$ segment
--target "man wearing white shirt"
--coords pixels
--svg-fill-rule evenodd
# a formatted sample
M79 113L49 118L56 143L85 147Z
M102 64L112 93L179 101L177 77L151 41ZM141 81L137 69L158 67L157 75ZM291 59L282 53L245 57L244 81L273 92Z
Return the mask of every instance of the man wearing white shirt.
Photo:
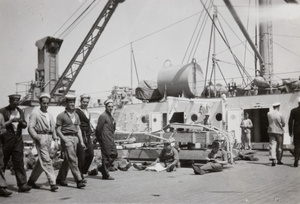
M28 185L36 189L41 188L35 183L43 171L44 171L47 177L48 181L50 185L50 191L55 192L58 188L56 184L56 177L54 171L52 159L50 158L50 154L51 144L52 140L57 141L58 139L55 130L55 123L52 115L47 111L50 100L50 94L44 93L39 97L40 104L40 108L33 111L30 116L29 121L28 131L30 135L35 142L38 156L38 161L35 166L28 181Z

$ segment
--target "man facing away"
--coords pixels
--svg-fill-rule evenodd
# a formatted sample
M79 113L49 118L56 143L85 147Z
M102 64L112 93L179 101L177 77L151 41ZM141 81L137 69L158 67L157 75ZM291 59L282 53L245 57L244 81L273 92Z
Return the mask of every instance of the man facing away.
M64 154L64 160L59 171L56 181L56 183L62 186L66 186L68 185L66 181L64 176L68 170L68 166L70 168L74 178L77 184L77 188L81 188L85 186L84 182L78 167L78 158L76 153L78 144L79 142L84 149L85 147L82 138L80 127L80 121L78 116L75 111L75 101L76 97L71 95L66 95L65 97L66 103L66 107L65 111L61 113L57 116L56 125L56 132L58 136L59 136L61 140L62 150Z
M51 144L52 140L57 141L58 139L55 130L55 123L53 117L47 110L51 99L49 94L45 93L40 95L39 99L40 107L39 109L34 109L30 116L29 120L28 131L30 135L35 142L38 156L38 161L34 167L30 177L28 181L28 185L35 189L41 188L35 183L43 171L44 171L47 177L48 181L50 185L50 191L55 192L58 188L55 181L56 177L54 171L52 159L50 158L50 154Z
M26 192L31 190L31 187L27 185L27 177L26 172L24 168L24 147L22 135L22 129L26 128L27 124L24 118L24 114L22 110L18 107L21 95L16 94L9 95L9 106L0 109L0 113L4 116L4 122L7 132L3 136L2 140L4 159L4 163L1 167L4 172L9 161L11 157L14 169L18 187L20 192Z
M284 132L285 120L281 113L279 111L280 107L280 103L278 102L273 104L272 105L274 110L269 111L267 114L269 124L268 129L270 147L269 154L269 158L272 162L272 166L276 166L276 161L277 159L277 164L281 165L283 164L281 160L282 160L283 150L283 136Z
M298 163L300 152L300 97L298 97L298 107L295 108L291 110L289 119L288 123L289 129L289 134L292 138L293 136L293 142L295 147L294 150L294 156L295 160L294 163L294 167L298 167Z
M105 108L105 112L102 113L99 117L96 129L96 136L98 141L100 145L102 157L102 165L100 170L102 174L102 179L107 180L114 180L114 178L110 176L108 169L112 164L114 161L118 156L115 143L114 140L114 134L116 126L112 115L113 107L113 101L110 99L104 102Z
M13 193L8 191L7 190L7 184L4 175L4 173L0 167L0 196L7 197L11 195ZM6 129L4 123L4 118L2 114L0 112L0 165L3 166L3 159L2 144L1 139L4 133L6 133Z

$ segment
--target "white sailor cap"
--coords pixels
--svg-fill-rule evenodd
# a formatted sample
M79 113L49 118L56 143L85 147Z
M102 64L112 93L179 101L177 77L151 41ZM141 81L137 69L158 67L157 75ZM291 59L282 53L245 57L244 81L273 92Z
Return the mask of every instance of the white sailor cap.
M75 95L67 94L66 96L65 94L65 99L68 100L75 100L76 98L76 96Z
M50 97L51 99L50 94L46 93L42 93L39 98L46 98L50 99Z
M275 103L272 104L273 107L280 106L280 102L277 102Z
M80 95L81 100L82 99L85 98L90 99L91 98L90 95L86 94L84 94Z
M109 103L113 103L113 100L111 99L106 99L108 100L104 101L104 105L107 105Z

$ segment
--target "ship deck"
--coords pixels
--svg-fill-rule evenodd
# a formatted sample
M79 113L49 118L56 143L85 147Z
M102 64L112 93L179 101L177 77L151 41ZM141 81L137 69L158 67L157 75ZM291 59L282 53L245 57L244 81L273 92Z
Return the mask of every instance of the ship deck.
M37 182L42 188L37 190L33 189L28 193L18 193L17 190L15 177L7 170L5 175L10 189L13 193L9 198L0 197L0 203L271 203L275 202L284 203L300 203L300 169L293 167L293 157L288 151L284 151L283 164L275 167L271 167L268 157L268 151L258 151L257 154L259 161L238 161L234 164L227 166L222 173L210 173L202 176L194 174L192 168L178 168L177 171L169 173L165 172L156 172L138 171L132 167L126 172L117 171L110 174L116 179L112 181L105 180L101 180L101 176L87 176L87 186L83 189L77 189L70 171L68 177L69 187L59 187L58 192L50 192L44 172ZM29 176L32 170L28 170L27 175Z

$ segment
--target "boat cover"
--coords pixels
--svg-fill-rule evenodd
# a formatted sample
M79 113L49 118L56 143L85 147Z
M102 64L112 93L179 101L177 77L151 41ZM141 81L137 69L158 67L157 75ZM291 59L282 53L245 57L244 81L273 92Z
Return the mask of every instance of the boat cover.
M161 100L163 97L160 93L158 89L157 82L156 80L142 80L138 85L138 86L135 91L135 95L137 99L142 100L148 100L149 102L153 102Z

